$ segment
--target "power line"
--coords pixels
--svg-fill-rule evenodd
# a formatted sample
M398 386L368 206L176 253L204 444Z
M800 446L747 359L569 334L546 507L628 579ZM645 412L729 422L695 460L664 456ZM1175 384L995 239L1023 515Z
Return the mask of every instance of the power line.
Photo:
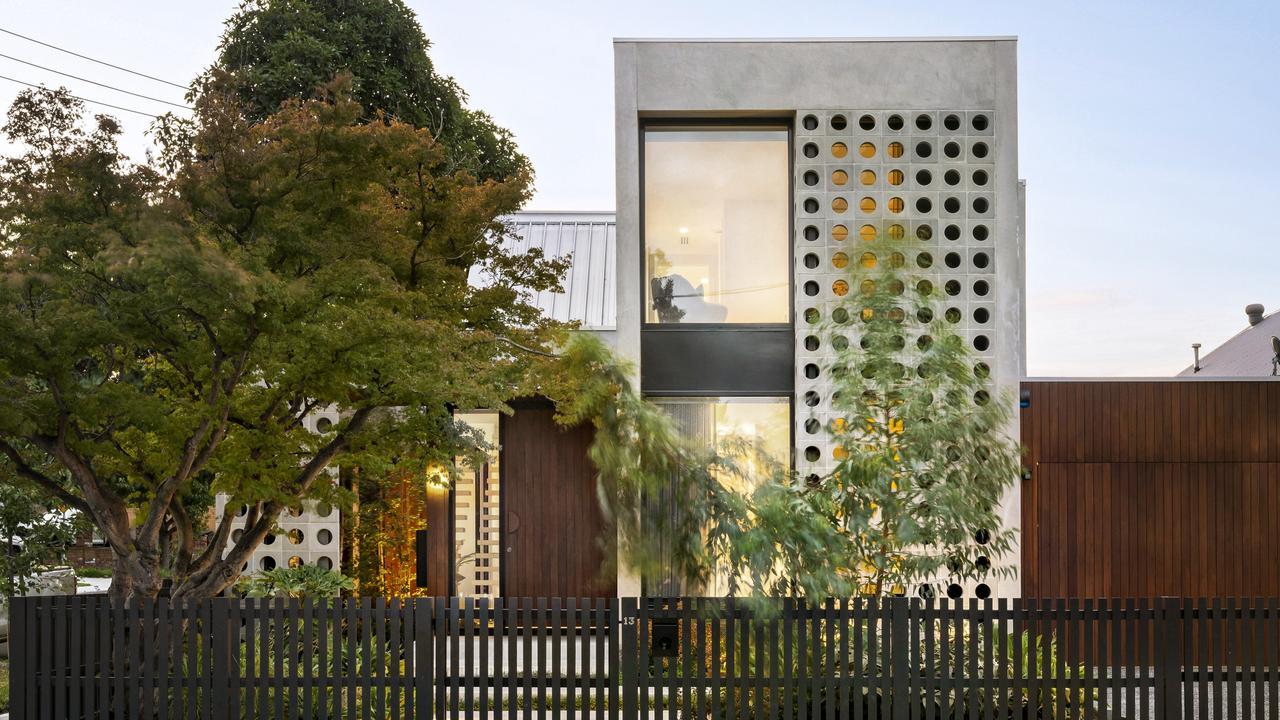
M89 99L67 93L69 96L80 101L135 114L147 117L157 120L159 116L149 113L119 106ZM33 88L42 89L46 88L42 85L37 85L5 76L0 75L0 80L4 80Z
M108 67L168 85L181 89L186 90L187 86L176 83L139 72L53 45L4 28L0 28L1 32L83 59Z
M0 57L24 64L32 67L87 83L147 100L161 103L191 111L191 107L116 87L40 65L1 53Z

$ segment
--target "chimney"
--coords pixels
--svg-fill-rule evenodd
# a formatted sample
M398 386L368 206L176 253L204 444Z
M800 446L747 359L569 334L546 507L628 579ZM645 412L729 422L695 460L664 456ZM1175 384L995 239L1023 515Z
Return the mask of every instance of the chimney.
M1263 305L1259 303L1255 303L1246 306L1245 311L1251 327L1260 323L1263 319L1264 312L1265 310Z
M1192 346L1194 356L1193 367L1193 373L1197 373L1201 370L1200 359L1200 355L1201 343L1193 343Z

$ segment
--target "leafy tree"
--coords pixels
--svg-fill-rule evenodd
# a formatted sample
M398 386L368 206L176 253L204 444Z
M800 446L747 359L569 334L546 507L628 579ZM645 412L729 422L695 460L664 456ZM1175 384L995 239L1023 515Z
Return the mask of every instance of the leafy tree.
M198 98L192 124L170 120L159 128L161 171L128 162L116 148L117 124L106 115L81 128L82 107L64 91L24 91L3 130L24 151L0 166L0 389L0 447L13 474L90 517L115 552L112 595L152 597L171 574L176 597L207 598L232 585L250 554L275 527L280 511L305 499L343 501L325 469L341 462L375 473L447 462L476 443L452 418L450 407L500 407L528 385L528 352L545 349L556 331L519 289L553 289L564 266L535 252L514 256L501 249L508 230L497 218L518 209L529 194L529 174L520 171L503 181L478 179L466 170L439 173L445 150L428 131L389 118L368 124L346 81L328 85L324 99L290 102L260 121L244 111L230 77L215 72ZM205 520L190 513L181 498L201 488L232 497L209 538L198 537ZM322 406L337 409L342 421L319 433L307 431L302 419ZM483 288L467 281L474 268L487 276ZM240 505L250 508L243 524L233 520ZM164 537L172 538L178 551L164 554ZM245 526L232 542L232 524Z
M776 554L803 553L813 565L834 547L835 538L825 522L806 511L789 514L783 521L796 530L786 537L779 527L763 528L764 512L773 512L771 497L790 488L791 473L747 439L730 437L712 448L682 433L672 417L640 394L633 384L634 368L597 337L575 332L551 363L540 389L555 401L558 421L569 427L589 422L596 430L588 453L598 472L599 496L609 527L602 541L608 545L606 554L656 587L675 582L682 592L701 593L718 577L728 582L730 595L737 593L740 576L749 572L753 563L773 564ZM757 488L749 495L739 488Z
M833 407L839 416L825 429L835 437L835 468L825 476L804 478L803 493L819 515L830 520L843 546L829 572L868 595L899 594L922 583L929 587L942 577L958 582L1010 575L1011 569L996 564L1013 546L1013 532L1000 527L998 505L1018 476L1020 451L1004 432L1012 419L1010 398L991 395L990 367L972 357L963 338L953 330L957 311L936 312L933 299L941 292L928 277L908 276L901 250L891 243L867 247L847 280L851 289L821 333L836 353L827 371L833 378Z
M351 75L353 97L363 108L362 122L392 118L430 131L443 152L431 160L430 173L448 176L464 168L481 180L504 180L531 175L531 165L519 151L510 132L496 124L485 112L467 107L466 94L452 78L437 73L429 55L430 44L412 12L399 0L246 0L227 21L214 68L197 80L196 87L201 88L218 72L225 74L251 120L266 118L290 99L306 99L340 72ZM365 470L345 474L350 491L355 495L343 536L344 557L361 593L385 591L384 566L376 561L375 549L386 545L369 537L383 522L399 486L395 476Z
M246 0L226 23L216 67L229 73L251 119L260 120L274 113L286 100L307 98L341 72L352 75L353 97L364 109L364 120L372 119L381 114L430 131L444 151L439 159L446 173L465 168L481 179L507 179L530 173L529 161L518 152L511 132L496 125L487 113L466 107L466 94L451 77L439 75L427 53L430 45L412 11L399 0Z
M74 543L77 533L84 527L77 513L69 512L50 503L44 494L26 485L14 482L12 478L0 478L0 540L3 544L3 551L0 555L0 598L23 594L43 568L63 561L67 547Z
M571 337L543 376L548 381L540 388L556 402L557 420L568 427L590 422L596 431L588 455L598 470L599 496L610 528L602 539L607 545L605 556L621 561L647 579L672 574L685 582L701 584L715 571L715 557L704 542L703 531L708 525L731 521L743 512L739 499L716 475L733 473L736 467L709 448L699 446L681 434L670 416L641 396L632 383L633 369L598 338L580 333ZM663 493L674 493L690 501L673 504L673 513L651 513L646 501Z

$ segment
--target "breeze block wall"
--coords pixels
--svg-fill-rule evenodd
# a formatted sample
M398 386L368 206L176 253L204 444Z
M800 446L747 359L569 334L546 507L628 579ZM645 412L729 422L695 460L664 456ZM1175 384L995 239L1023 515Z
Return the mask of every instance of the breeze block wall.
M991 139L994 110L835 110L800 110L795 131L795 300L797 329L796 396L797 469L802 475L828 473L834 466L831 440L825 429L833 418L827 369L835 359L830 343L819 340L820 329L829 322L841 327L851 342L857 342L857 319L832 314L857 288L849 287L849 267L867 267L886 260L867 253L870 242L883 241L905 256L904 273L932 281L937 310L966 341L977 362L995 365L995 303L1000 291L996 277L995 164ZM914 338L907 338L907 348L915 348Z
M985 374L996 362L994 314L998 290L995 271L995 160L992 140L994 109L909 110L852 108L847 110L799 110L794 133L794 235L796 332L795 423L795 467L800 476L816 478L830 473L837 463L837 445L828 428L847 419L833 409L830 371L836 359L832 339L858 343L860 319L848 309L848 300L860 292L850 284L851 268L869 269L892 260L873 253L891 249L914 288L921 278L931 283L935 310L964 340ZM982 581L966 587L941 576L919 591L929 594L939 586L953 597L991 597L992 587ZM901 361L911 370L917 365L916 340L923 329L918 327L906 337Z

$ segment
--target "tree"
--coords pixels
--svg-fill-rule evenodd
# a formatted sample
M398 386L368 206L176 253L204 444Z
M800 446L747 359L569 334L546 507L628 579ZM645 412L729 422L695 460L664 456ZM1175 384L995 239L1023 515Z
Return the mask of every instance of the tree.
M495 124L487 113L466 107L466 94L452 78L438 74L427 52L430 46L412 11L399 0L246 0L227 22L215 68L229 73L250 119L260 120L274 113L286 100L307 98L341 72L352 75L354 100L364 108L364 120L383 115L430 131L444 151L439 159L446 173L465 168L481 179L503 180L527 174L531 169L527 158L519 153L511 133Z
M953 583L1011 575L1012 569L996 564L1013 548L1013 532L1000 526L998 505L1019 474L1020 451L1005 433L1012 418L1010 398L992 394L989 366L975 359L952 326L959 319L953 309L938 315L933 300L940 291L930 278L905 274L903 254L891 242L867 247L846 281L851 289L820 333L836 352L828 372L833 378L833 408L839 415L826 429L834 439L835 468L823 477L808 477L796 487L819 516L829 519L842 548L830 568L829 587L844 583L867 595L902 594L919 586L928 595L942 577Z
M735 522L744 514L740 499L721 480L738 472L732 461L683 437L670 416L640 395L632 383L633 369L598 338L578 332L569 339L556 358L548 361L541 390L555 401L558 422L568 427L591 423L595 431L588 455L598 470L598 494L609 528L601 541L607 545L605 557L614 558L647 579L672 574L691 586L704 584L715 570L715 553L704 541L703 532L708 526ZM666 492L688 498L688 502L674 503L671 513L652 513L647 501Z
M951 325L959 319L952 310L939 316L933 307L936 289L931 278L906 274L904 256L893 243L868 245L843 281L847 292L825 320L812 312L802 319L821 344L833 348L834 358L824 370L833 380L829 391L836 418L822 429L832 438L833 469L801 478L784 475L760 484L747 503L746 517L720 531L723 550L718 559L736 587L745 586L757 594L802 593L810 597L900 595L914 590L931 597L939 582L954 583L1012 575L1012 568L999 563L1014 547L1013 532L1001 526L997 507L1018 476L1020 450L1005 433L1011 419L1011 399L992 394L989 366L975 359Z
M362 122L392 118L430 131L442 150L430 169L432 174L449 175L465 169L481 180L502 180L531 175L530 162L518 150L510 132L496 124L485 112L467 107L466 94L452 78L437 73L428 52L430 45L413 13L399 0L246 0L227 21L215 65L195 83L199 90L217 73L225 73L251 120L259 120L273 114L284 102L307 98L341 72L351 75L353 97L364 109ZM343 532L343 555L361 593L386 590L380 579L386 569L366 545L370 535L383 525L387 508L398 491L398 479L384 473L344 471L344 483L355 496Z
M83 110L65 91L24 91L3 130L26 151L5 160L0 176L0 349L0 447L14 475L91 518L115 553L112 595L153 597L171 574L174 596L199 599L227 589L283 510L306 500L343 501L324 469L342 462L376 473L448 463L478 440L452 419L451 407L501 407L528 384L526 349L542 352L558 333L521 291L555 288L564 265L535 252L514 256L501 249L508 230L498 218L519 208L529 195L529 175L520 171L503 181L478 179L464 169L440 174L445 150L430 132L387 117L368 124L347 80L329 84L320 100L292 101L260 121L244 111L230 76L215 71L196 101L194 122L162 124L160 170L128 162L116 148L117 123L101 115L87 131L78 124ZM201 544L202 517L192 517L181 498L204 483L232 499L211 535ZM336 408L343 419L322 433L309 432L302 420L320 406ZM249 507L242 534L231 540L235 510ZM467 280L474 270L486 276L482 287Z
M50 503L44 494L24 484L16 483L10 478L1 478L0 483L0 537L5 546L0 558L0 599L24 593L42 569L64 560L66 548L73 544L82 525L78 513L67 511Z

